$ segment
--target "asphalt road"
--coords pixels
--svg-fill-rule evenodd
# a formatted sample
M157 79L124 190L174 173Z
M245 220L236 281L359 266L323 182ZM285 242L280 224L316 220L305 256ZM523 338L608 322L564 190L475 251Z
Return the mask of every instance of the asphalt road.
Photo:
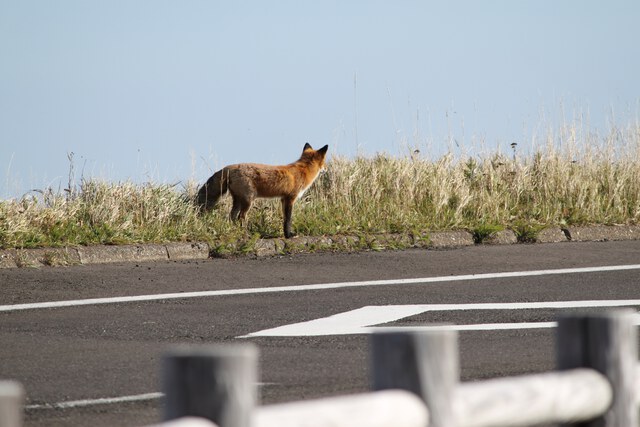
M444 251L413 250L394 252L302 255L261 259L217 259L202 261L0 270L0 378L22 381L28 393L25 426L139 426L159 421L161 413L159 370L161 354L172 345L252 341L261 350L261 402L269 403L364 391L368 388L368 336L364 334L336 334L308 336L306 332L319 330L304 324L289 336L236 337L373 306L416 305L454 304L456 309L419 311L385 325L412 326L443 322L461 325L485 325L484 330L460 332L461 376L465 380L547 371L554 366L554 328L493 330L492 323L550 322L569 308L500 306L479 310L472 304L564 301L640 299L640 269L619 269L532 275L531 271L640 264L640 241L611 242L469 247ZM437 278L421 283L366 283L362 281ZM122 301L116 297L167 294L165 299ZM23 304L69 301L68 306L48 308ZM331 284L359 281L355 284L308 287L302 285ZM512 277L491 274L502 272L523 272ZM343 315L357 324L357 312ZM86 305L80 300L97 298L94 304ZM116 403L99 402L103 398L116 398ZM131 395L133 402L117 401ZM271 335L285 335L280 328Z

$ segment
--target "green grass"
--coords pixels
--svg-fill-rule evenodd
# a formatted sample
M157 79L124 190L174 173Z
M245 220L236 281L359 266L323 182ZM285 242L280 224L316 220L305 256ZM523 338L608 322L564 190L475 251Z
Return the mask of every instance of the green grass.
M397 157L381 154L350 159L333 156L327 170L294 208L294 231L300 235L346 235L371 236L383 233L401 233L418 235L437 230L468 229L480 241L499 230L512 228L523 242L533 240L537 232L546 227L591 224L640 224L640 127L632 126L625 130L616 129L604 137L592 134L579 135L575 128L567 128L549 136L540 147L525 155L490 154L486 156L457 158L450 154L434 160L413 156ZM191 201L200 183L191 182L181 187L158 184L111 183L89 180L61 193L48 190L16 200L0 201L0 248L25 248L76 245L185 241L206 241L220 253L246 252L259 237L282 237L280 203L276 200L259 200L249 213L246 228L229 222L230 199L226 196L218 209L200 216ZM373 239L370 247L377 248Z

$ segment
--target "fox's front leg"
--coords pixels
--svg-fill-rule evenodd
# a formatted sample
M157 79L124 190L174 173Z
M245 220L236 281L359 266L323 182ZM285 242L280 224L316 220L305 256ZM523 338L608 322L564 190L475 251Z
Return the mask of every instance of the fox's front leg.
M294 236L291 230L292 215L293 207L294 203L296 199L295 197L283 197L282 200L283 224L284 234L285 238L290 238Z

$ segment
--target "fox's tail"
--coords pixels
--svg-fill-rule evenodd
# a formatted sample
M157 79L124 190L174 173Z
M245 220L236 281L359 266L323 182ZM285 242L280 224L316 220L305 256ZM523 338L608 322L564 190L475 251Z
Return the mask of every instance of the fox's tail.
M221 169L209 178L205 184L200 188L197 194L196 201L197 206L201 208L203 211L207 211L213 208L221 196L227 192L228 186L228 174L224 173L226 169Z

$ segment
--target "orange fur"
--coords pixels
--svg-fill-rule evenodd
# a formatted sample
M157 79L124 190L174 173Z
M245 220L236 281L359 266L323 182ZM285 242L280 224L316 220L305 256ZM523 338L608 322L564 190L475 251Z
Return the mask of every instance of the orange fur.
M227 166L217 172L198 190L197 202L205 211L213 208L221 196L229 191L233 199L233 205L230 215L231 220L238 220L242 222L256 197L280 198L282 202L284 235L288 238L292 236L291 227L291 220L293 205L298 198L308 189L325 167L325 159L328 145L316 151L307 143L304 147L301 157L291 164L279 166L245 163Z

